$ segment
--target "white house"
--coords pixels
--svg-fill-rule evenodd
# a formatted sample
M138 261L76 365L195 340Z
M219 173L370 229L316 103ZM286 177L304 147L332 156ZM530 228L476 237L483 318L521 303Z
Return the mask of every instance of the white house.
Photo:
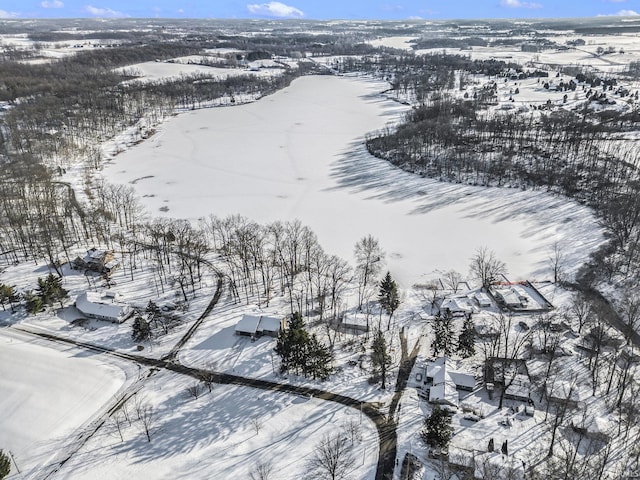
M476 381L473 375L465 372L459 371L453 361L447 357L441 357L431 362L427 363L425 370L425 378L429 387L429 403L446 404L457 407L459 403L459 395L458 390L472 391L475 387Z
M131 307L125 304L120 301L120 295L110 290L102 292L85 292L77 297L75 305L78 310L86 317L118 323L122 323L133 313Z
M461 295L463 296L448 297L443 300L440 306L440 311L443 313L448 313L452 315L465 315L473 313L474 309L469 299L466 295Z

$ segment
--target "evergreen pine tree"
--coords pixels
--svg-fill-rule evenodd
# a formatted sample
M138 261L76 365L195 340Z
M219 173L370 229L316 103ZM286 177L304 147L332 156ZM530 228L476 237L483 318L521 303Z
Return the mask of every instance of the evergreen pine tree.
M454 352L455 348L453 337L453 322L450 314L446 313L443 317L439 312L435 316L433 325L434 329L434 335L435 337L432 344L433 355L436 356L442 354L446 356L450 356Z
M464 322L462 331L458 338L458 351L463 358L467 358L473 356L475 353L475 333L474 326L473 322L470 317L467 317Z
M422 439L431 446L438 448L446 449L453 435L454 430L451 424L451 417L437 405L436 405L429 417L425 418L423 429L421 433Z
M389 271L380 283L380 288L378 298L381 306L389 316L389 322L387 329L390 327L390 321L393 314L397 309L400 303L398 288L396 283L392 278Z
M56 302L60 302L60 306L63 306L62 300L67 297L68 293L62 286L62 278L50 274L43 279L39 277L37 280L38 286L36 290L37 295L45 305L51 305Z
M331 347L320 342L315 335L312 335L310 339L308 362L310 364L308 369L314 380L315 379L326 380L333 372L333 367L334 355Z
M147 319L149 323L153 322L157 327L157 320L160 316L161 315L161 311L157 304L150 300L145 310L147 314Z
M380 375L382 389L386 389L386 378L388 370L391 365L391 357L388 352L386 342L379 328L375 333L372 345L371 361L373 369L374 375Z
M132 337L135 342L140 342L150 340L152 336L152 333L150 325L145 319L139 316L136 316L133 322L132 329Z
M32 314L36 314L40 312L44 309L44 305L42 300L39 296L32 293L33 292L29 292L24 295L26 306L27 312Z
M4 284L0 284L0 304L2 304L3 310L6 310L6 306L8 303L11 307L12 312L15 304L19 302L19 295L16 290L16 287Z
M334 356L331 347L320 342L315 335L310 335L304 326L304 322L300 313L296 312L288 322L288 328L280 333L274 350L281 358L280 370L282 373L290 371L317 379L324 380L333 372L333 364Z
M0 450L0 480L4 478L9 475L11 469L10 460L9 456L2 450Z

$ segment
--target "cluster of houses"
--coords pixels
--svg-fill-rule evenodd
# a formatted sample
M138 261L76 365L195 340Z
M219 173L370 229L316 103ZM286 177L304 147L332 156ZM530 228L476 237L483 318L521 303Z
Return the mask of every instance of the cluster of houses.
M474 291L454 294L444 298L440 304L440 313L453 316L467 316L475 312L496 307L506 311L528 313L544 312L553 309L553 305L528 281L521 282L496 282L486 291Z

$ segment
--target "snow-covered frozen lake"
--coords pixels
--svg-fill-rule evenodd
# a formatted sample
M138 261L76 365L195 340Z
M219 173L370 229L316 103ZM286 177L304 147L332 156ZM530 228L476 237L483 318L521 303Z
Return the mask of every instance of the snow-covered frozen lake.
M488 246L507 264L511 279L549 277L548 259L556 241L565 252L569 267L581 264L604 237L589 209L539 190L523 192L513 189L491 189L443 183L409 174L367 154L363 146L364 135L397 120L405 107L380 96L386 84L361 78L317 76L299 78L289 87L251 104L186 112L166 122L152 138L115 157L103 172L110 182L133 184L151 215L194 219L212 214L219 216L238 213L260 222L298 218L316 232L324 249L351 261L355 242L369 233L378 238L387 255L387 267L404 288L435 276L433 271L455 269L466 275L471 257L479 246Z

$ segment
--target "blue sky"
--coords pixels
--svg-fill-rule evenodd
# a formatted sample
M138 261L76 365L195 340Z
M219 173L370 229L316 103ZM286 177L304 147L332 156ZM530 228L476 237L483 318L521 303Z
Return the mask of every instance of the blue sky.
M148 18L152 17L167 18L291 18L324 19L433 19L586 17L602 15L640 15L640 0L410 0L284 0L280 1L248 0L0 0L0 18L106 18L125 17Z

